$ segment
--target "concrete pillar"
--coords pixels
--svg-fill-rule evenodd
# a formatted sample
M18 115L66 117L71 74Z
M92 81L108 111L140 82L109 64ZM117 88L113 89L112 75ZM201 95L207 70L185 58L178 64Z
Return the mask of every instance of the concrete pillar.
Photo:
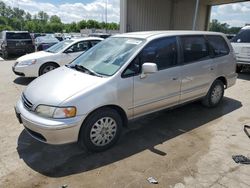
M196 5L194 14L193 23L192 30L195 30L196 28L197 18L199 9L199 5L200 1L198 0L196 0Z
M127 0L120 0L120 32L123 33L127 32Z

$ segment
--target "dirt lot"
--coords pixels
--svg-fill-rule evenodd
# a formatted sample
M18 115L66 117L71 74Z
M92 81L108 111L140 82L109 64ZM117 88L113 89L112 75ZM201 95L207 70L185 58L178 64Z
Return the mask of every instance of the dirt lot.
M0 187L25 187L39 187L58 188L66 184L68 188L91 187L128 187L168 187L175 188L190 187L194 188L211 187L250 187L250 165L238 165L232 159L232 155L241 154L250 157L250 140L243 131L243 124L250 124L250 73L241 73L236 85L225 92L225 97L221 105L213 109L207 109L201 106L199 102L194 103L172 110L167 110L156 113L130 123L128 128L117 145L108 151L101 153L90 153L83 151L75 144L60 146L52 146L41 143L30 137L16 119L13 108L22 91L33 79L19 78L12 73L11 68L14 61L0 61L0 134ZM149 184L146 179L151 176L155 177L159 181L158 185Z

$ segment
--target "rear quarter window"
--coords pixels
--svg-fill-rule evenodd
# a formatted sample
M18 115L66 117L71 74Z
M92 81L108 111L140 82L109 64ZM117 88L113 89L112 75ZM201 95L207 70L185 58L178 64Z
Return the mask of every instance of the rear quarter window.
M214 57L224 56L225 55L229 54L229 50L230 51L228 46L225 40L222 36L209 35L205 37L207 38L207 39L210 46L211 46L213 53Z

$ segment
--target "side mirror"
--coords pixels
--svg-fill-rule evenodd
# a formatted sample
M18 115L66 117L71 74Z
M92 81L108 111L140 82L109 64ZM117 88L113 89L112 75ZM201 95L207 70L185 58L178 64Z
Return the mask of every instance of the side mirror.
M144 63L143 63L142 67L142 71L141 78L147 77L145 76L148 74L152 74L158 71L158 68L156 64L155 63L151 63L148 62Z

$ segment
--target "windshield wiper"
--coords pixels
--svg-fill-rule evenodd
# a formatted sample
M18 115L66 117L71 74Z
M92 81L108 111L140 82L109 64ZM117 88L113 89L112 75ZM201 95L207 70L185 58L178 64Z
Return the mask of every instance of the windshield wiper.
M81 65L73 64L75 65L67 65L67 67L73 68L79 71L86 73L87 71L88 74L100 77L104 77L103 76L85 67Z

